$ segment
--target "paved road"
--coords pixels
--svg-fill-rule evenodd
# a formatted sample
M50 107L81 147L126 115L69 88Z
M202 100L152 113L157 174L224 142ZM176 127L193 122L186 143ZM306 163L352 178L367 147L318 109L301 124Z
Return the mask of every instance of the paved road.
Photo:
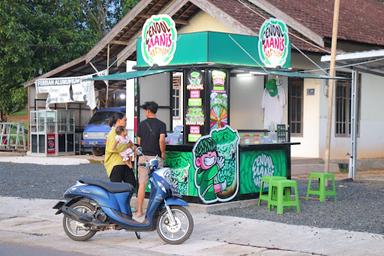
M0 196L10 196L26 198L58 199L61 198L65 190L76 182L77 179L85 177L99 178L107 180L107 176L103 165L99 164L87 164L63 166L57 165L18 164L12 163L0 163ZM59 156L56 161L60 162Z
M72 184L81 176L107 178L101 165L93 164L74 166L44 166L28 164L20 164L0 163L0 244L20 244L36 247L47 247L52 250L58 250L75 254L85 252L90 255L189 255L304 255L381 255L384 250L384 235L304 226L299 226L248 218L214 215L205 213L212 207L191 205L190 209L193 214L195 222L195 228L191 238L182 245L176 246L166 245L160 240L155 232L142 233L142 240L137 240L132 232L118 231L110 231L98 233L94 238L87 242L74 242L67 238L63 231L61 224L62 216L55 216L51 208L57 200L47 200L60 198L65 189ZM253 215L258 215L257 211L251 212L255 204L254 199L248 203L246 214ZM293 214L284 214L278 218L291 219ZM237 201L229 207L241 209ZM327 209L328 215L332 218L333 212ZM304 212L297 218L306 218ZM379 215L377 225L383 220ZM366 214L371 213L370 209L365 209Z
M46 247L36 246L30 246L23 244L9 243L5 244L0 242L0 255L3 256L20 256L24 255L33 256L88 256L85 254L79 253L67 252L51 249Z
M303 225L325 228L333 228L373 233L384 234L384 219L382 215L384 208L384 181L363 181L355 182L337 181L337 202L329 201L325 203L320 203L317 201L309 201L301 200L302 213L298 214L293 210L286 210L284 215L277 215L275 212L266 210L266 207L257 208L255 205L244 208L236 208L220 212L218 214L240 217L253 218L290 224ZM92 177L108 180L102 164L86 164L70 166L56 166L28 164L0 163L0 196L9 196L27 198L60 199L64 191L78 179L82 177ZM300 179L299 184L300 197L304 197L306 190L306 181ZM62 158L56 158L58 161Z
M51 207L57 200L27 199L21 199L6 197L0 197L0 243L20 243L32 246L42 246L67 252L80 253L85 252L90 255L213 255L282 255L286 256L295 255L303 256L316 255L346 255L350 256L359 255L381 255L384 250L384 236L375 234L292 225L266 221L226 216L211 215L204 212L201 206L191 205L190 209L194 218L195 226L192 236L182 245L174 246L165 244L159 238L156 232L150 232L142 233L142 240L137 240L133 232L119 231L111 231L101 232L87 242L75 242L67 238L62 228L62 216L55 216Z

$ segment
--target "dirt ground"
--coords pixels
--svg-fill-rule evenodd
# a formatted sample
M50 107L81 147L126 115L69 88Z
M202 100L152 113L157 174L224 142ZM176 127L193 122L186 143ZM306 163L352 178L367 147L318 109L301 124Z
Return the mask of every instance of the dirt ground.
M7 121L10 122L19 122L28 123L29 119L28 121L28 115L24 115L22 116L7 116Z

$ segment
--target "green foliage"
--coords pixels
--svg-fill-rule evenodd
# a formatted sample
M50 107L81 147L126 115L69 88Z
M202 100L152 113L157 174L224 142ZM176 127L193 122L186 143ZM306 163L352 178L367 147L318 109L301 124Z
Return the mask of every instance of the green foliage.
M23 83L39 75L39 70L44 73L83 55L114 26L121 17L139 1L137 0L81 0L77 1L67 0L0 0L0 110L1 118L5 114L18 110L25 102L25 92L22 88Z
M25 108L25 106L27 103L27 96L26 89L21 87L22 88L13 88L11 91L11 96L12 106L12 110L11 108L12 113L19 111Z

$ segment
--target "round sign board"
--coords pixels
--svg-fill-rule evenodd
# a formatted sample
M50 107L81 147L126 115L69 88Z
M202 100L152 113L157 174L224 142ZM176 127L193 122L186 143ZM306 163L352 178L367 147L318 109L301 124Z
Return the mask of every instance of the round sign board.
M143 27L142 32L141 52L144 60L148 65L152 66L156 64L160 66L168 65L171 61L176 50L177 32L175 24L171 17L167 15L153 15L151 18L147 19Z
M261 27L259 31L259 36L258 49L260 58L263 63L266 67L273 67L271 68L281 67L284 65L287 59L289 50L289 40L288 29L286 25L283 21L271 18L265 21Z

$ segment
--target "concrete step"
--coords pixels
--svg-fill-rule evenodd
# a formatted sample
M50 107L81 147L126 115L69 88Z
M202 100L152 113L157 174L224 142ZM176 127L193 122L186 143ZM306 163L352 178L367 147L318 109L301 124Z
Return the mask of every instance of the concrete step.
M320 172L324 170L324 164L309 163L307 164L296 163L292 163L291 168L291 175L298 175L307 174L315 171ZM339 170L338 165L335 163L330 163L329 170L331 172L338 172Z
M293 158L291 161L291 175L299 175L306 174L313 171L324 171L324 160L317 158ZM373 159L361 159L357 160L356 166L358 171L382 170L384 174L384 158L375 158ZM348 163L348 159L341 159L339 160L331 160L329 168L329 172L339 172L339 168L338 163Z

